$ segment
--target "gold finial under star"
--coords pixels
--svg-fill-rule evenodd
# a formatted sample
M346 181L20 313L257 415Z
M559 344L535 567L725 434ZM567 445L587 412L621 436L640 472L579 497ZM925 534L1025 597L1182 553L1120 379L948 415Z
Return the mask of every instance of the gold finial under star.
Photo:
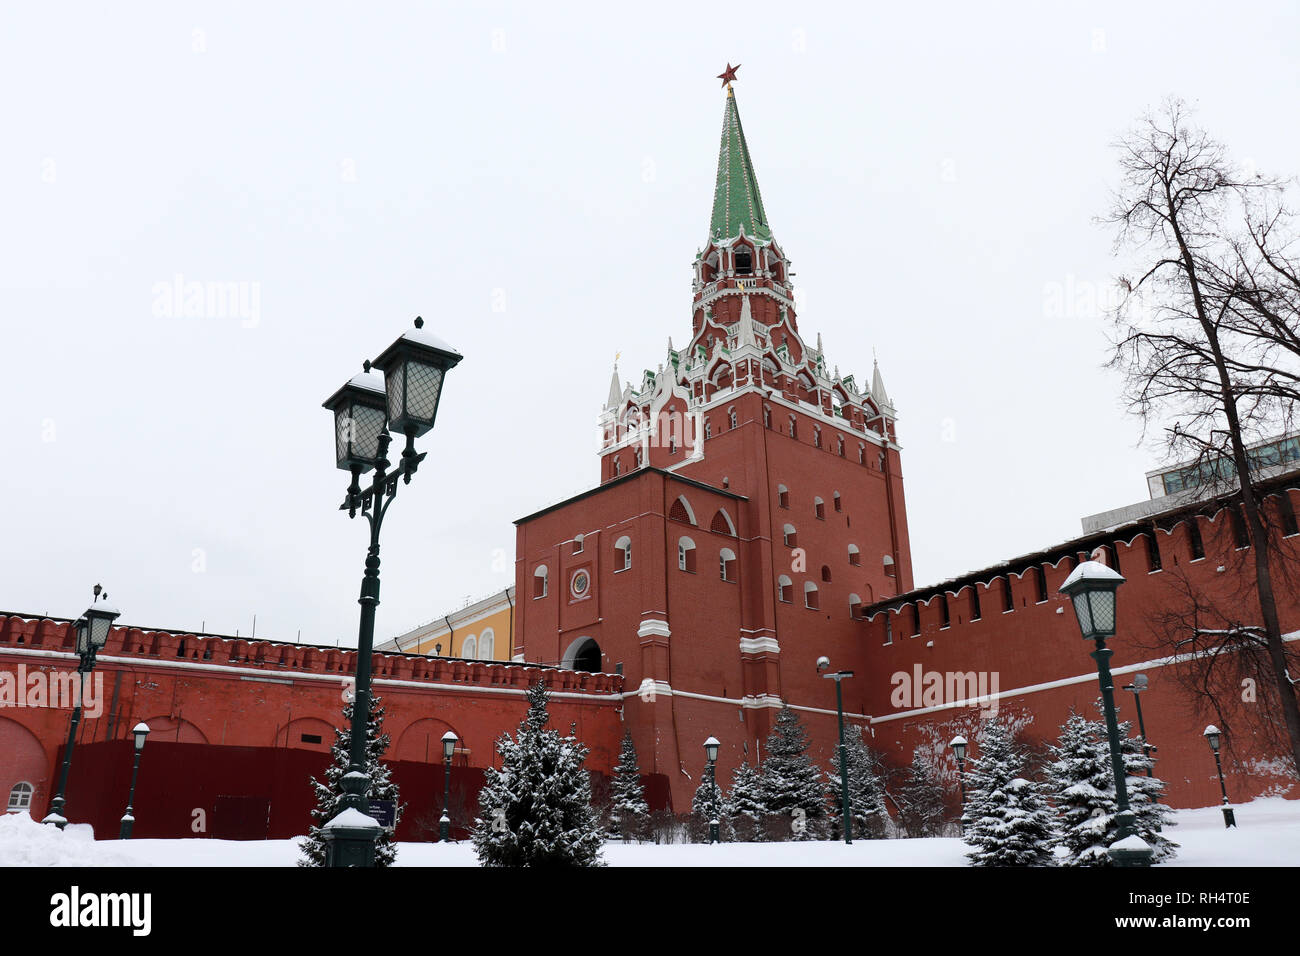
M723 73L718 75L718 78L722 80L722 85L727 88L730 95L731 84L736 78L736 72L740 67L740 63L733 67L728 61L727 66Z

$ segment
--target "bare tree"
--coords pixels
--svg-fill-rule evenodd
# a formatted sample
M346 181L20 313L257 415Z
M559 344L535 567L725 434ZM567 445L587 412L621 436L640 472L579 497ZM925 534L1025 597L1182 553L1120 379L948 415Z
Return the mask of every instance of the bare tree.
M1128 251L1137 266L1137 280L1121 279L1122 300L1115 314L1113 366L1125 373L1127 398L1147 429L1163 428L1170 455L1194 457L1196 481L1207 491L1235 494L1249 537L1260 628L1287 735L1291 758L1300 773L1300 708L1289 677L1274 591L1276 553L1257 488L1249 445L1288 426L1300 377L1300 330L1280 294L1297 273L1283 266L1289 246L1272 241L1285 215L1253 221L1251 211L1282 191L1278 181L1241 175L1228 160L1224 148L1190 122L1184 103L1170 99L1157 114L1147 115L1120 145L1122 182L1107 220L1118 227L1117 248ZM1271 266L1263 251L1272 249L1279 266Z

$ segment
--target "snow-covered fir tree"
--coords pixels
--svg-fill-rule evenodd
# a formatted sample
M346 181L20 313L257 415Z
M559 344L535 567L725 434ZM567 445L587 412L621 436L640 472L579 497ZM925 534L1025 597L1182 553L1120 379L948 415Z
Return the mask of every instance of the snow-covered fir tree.
M1048 789L1058 815L1058 848L1064 852L1058 853L1058 862L1065 866L1095 866L1107 864L1108 835L1115 810L1113 775L1108 746L1098 739L1095 723L1072 711L1061 729L1057 744L1052 747L1052 760L1047 769Z
M931 763L920 751L915 751L911 764L903 776L903 781L896 793L895 802L898 808L900 825L907 836L913 838L941 836L946 824L947 813L945 792Z
M761 778L759 772L746 759L733 771L731 785L726 797L724 808L731 838L742 841L761 841L764 837L764 822L768 812L763 797Z
M691 829L699 839L708 840L712 821L717 820L719 824L720 840L726 825L725 804L721 788L706 771L702 776L701 780L693 796L691 809L693 820Z
M1053 749L1054 759L1048 770L1050 790L1059 816L1061 863L1068 866L1110 866L1108 848L1118 840L1117 805L1107 729L1103 720L1091 721L1072 713L1061 729L1059 742ZM1141 738L1130 736L1132 727L1126 722L1119 725L1121 752L1124 760L1130 808L1134 814L1135 832L1153 848L1153 863L1172 859L1178 846L1162 834L1163 827L1174 825L1171 809L1160 802L1165 784L1157 778L1145 776L1155 762L1143 753Z
M343 707L343 728L335 728L335 740L331 750L332 762L327 769L325 782L310 778L317 804L312 813L313 822L303 843L299 866L326 866L327 848L322 836L322 827L338 813L343 792L340 785L342 777L347 773L350 760L351 732L354 703L350 701ZM382 829L376 842L375 867L390 867L396 859L396 845L393 841L393 833L405 807L399 803L399 790L391 778L389 769L381 760L390 743L390 736L382 732L385 713L381 697L372 696L367 737L366 771L370 778L369 799L391 801L395 804L394 827Z
M979 738L979 755L972 760L968 778L964 840L972 848L966 855L973 865L992 866L1048 866L1054 864L1053 849L1056 839L1054 815L1044 796L1042 785L1024 778L1025 753L1006 724L996 718L985 723Z
M852 837L866 839L880 839L887 835L888 813L885 806L883 781L878 760L863 738L861 728L850 728L846 730L845 743ZM840 773L839 749L836 745L827 784L832 796L834 814L831 820L832 836L842 839L842 785Z
M611 788L611 819L614 830L625 839L639 835L643 830L647 821L649 810L644 794L638 759L629 728L623 738L619 759L614 770Z
M497 745L503 763L500 769L488 768L479 798L479 813L472 836L480 864L487 866L603 866L600 854L604 838L598 816L591 804L591 780L583 765L589 751L573 736L546 729L548 695L542 680L528 689L528 711L513 741L505 734Z
M808 742L806 730L793 710L783 703L766 743L766 753L760 772L762 798L769 814L785 817L789 822L789 834L792 839L819 839L824 837L828 807L824 778L807 755Z

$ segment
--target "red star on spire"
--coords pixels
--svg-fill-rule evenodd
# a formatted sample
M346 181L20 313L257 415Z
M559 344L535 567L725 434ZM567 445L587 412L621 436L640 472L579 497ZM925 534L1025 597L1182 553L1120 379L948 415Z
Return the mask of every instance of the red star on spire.
M733 67L728 63L724 73L718 75L718 78L722 80L722 86L728 86L736 79L736 72L740 67L740 63Z

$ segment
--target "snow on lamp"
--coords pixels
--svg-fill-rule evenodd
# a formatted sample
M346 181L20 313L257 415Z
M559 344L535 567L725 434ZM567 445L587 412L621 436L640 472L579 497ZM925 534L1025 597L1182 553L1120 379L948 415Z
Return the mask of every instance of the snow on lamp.
M450 761L453 756L455 747L459 739L454 732L449 731L441 737L444 759L446 761Z
M1098 640L1113 636L1116 631L1117 588L1127 580L1116 571L1099 562L1087 561L1079 564L1067 578L1059 591L1070 597L1084 640Z

